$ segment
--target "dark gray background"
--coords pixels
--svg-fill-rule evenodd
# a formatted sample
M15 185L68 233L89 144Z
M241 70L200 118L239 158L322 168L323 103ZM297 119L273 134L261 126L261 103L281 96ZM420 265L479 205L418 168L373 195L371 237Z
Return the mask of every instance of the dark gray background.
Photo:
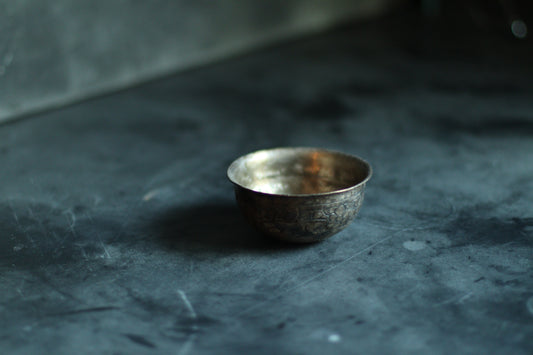
M395 0L258 0L250 1L228 0L216 1L154 0L150 1L130 0L93 0L89 1L53 0L0 0L0 121L118 89L178 70L196 66L277 41L324 29L340 22L374 15L388 9Z

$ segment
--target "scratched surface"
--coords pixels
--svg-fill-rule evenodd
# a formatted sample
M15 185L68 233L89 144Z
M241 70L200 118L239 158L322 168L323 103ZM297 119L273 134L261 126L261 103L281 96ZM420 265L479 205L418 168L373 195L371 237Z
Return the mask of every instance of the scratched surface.
M407 353L411 354L490 353L532 354L533 350L533 79L530 61L532 52L527 42L509 42L501 37L472 33L459 39L452 33L435 37L400 17L323 35L240 58L7 125L0 126L0 348L2 353L38 354L104 353L108 354L153 353L203 354L214 353ZM326 242L307 246L288 246L267 241L247 226L238 211L224 170L234 158L251 150L276 146L318 146L360 155L372 164L375 172L356 222Z

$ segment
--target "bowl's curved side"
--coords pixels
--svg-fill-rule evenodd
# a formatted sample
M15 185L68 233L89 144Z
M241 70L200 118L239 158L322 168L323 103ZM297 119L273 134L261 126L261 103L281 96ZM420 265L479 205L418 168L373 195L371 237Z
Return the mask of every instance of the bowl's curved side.
M365 184L361 184L349 190L336 194L317 196L280 196L265 194L259 194L235 184L235 193L238 204L242 212L248 221L260 231L267 235L281 240L300 243L316 242L327 238L337 233L343 229L354 219L363 203Z

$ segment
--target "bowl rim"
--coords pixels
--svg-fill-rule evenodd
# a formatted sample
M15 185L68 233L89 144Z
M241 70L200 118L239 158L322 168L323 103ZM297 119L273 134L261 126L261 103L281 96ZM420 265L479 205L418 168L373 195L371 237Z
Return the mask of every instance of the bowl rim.
M314 197L333 195L340 194L357 188L360 186L364 185L369 181L373 174L372 166L364 159L358 156L334 150L322 148L310 147L277 147L275 148L269 148L256 150L241 156L236 159L227 167L226 175L230 182L242 189L258 194L275 197L295 197L299 198ZM277 150L316 151L339 155L360 161L368 168L368 174L363 180L354 185L341 189L326 192L307 194L299 194L283 193L285 194L268 193L256 190L243 186L233 179L230 172L239 162L254 154L262 152L269 152Z

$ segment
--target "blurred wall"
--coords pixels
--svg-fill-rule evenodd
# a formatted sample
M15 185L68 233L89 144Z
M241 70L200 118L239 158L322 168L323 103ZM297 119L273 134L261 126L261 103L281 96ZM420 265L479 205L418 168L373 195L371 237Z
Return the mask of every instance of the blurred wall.
M143 1L139 0L0 0L0 121L118 89L178 70L209 62L276 41L323 29L334 24L351 19L372 16L385 10L395 1L389 0L158 0Z

